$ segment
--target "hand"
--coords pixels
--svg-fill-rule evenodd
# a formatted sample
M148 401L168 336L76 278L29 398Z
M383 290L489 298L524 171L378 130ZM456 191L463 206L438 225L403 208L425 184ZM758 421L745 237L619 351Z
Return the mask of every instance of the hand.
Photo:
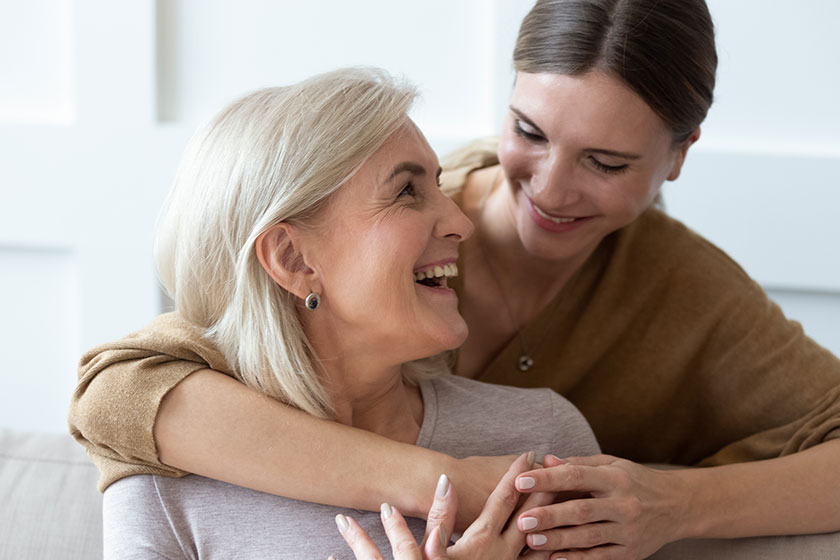
M556 504L535 508L521 513L516 520L520 529L528 533L527 542L532 549L562 551L551 558L599 560L635 560L649 556L668 542L680 538L677 529L686 502L685 488L675 471L659 471L629 461L606 455L561 459L548 455L544 460L544 468L521 474L515 482L521 492L582 492L586 494Z
M515 460L489 497L485 506L478 518L454 545L448 547L449 537L454 526L458 500L453 486L444 475L438 483L433 504L429 513L425 536L422 547L416 543L403 518L397 510L386 504L382 505L382 522L390 542L395 560L431 560L498 559L528 558L534 560L548 560L550 551L529 551L521 557L520 553L525 545L525 536L514 523L507 523L520 498L520 493L514 488L514 480L517 475L534 466L532 454L526 454ZM337 520L340 532L358 559L379 559L383 556L366 533L353 519L338 515ZM518 513L552 502L553 494L533 493L527 497Z

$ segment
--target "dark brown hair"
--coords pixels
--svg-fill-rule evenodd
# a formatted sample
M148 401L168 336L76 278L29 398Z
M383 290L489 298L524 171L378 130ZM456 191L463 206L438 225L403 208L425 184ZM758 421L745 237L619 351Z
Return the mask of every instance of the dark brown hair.
M522 22L514 53L514 69L529 73L557 73L571 75L581 75L596 69L615 75L634 91L662 118L673 133L675 142L683 142L704 119L712 102L717 61L712 20L704 0L539 0Z

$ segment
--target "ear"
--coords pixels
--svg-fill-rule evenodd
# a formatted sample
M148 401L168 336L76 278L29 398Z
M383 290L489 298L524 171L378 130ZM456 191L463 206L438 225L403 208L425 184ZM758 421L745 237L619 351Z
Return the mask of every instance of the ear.
M275 282L291 293L303 300L311 291L319 291L317 284L315 271L307 265L302 249L303 241L296 227L282 222L269 228L258 236L256 243L257 258L264 269Z
M679 176L689 148L694 143L699 139L701 132L700 127L697 127L691 134L677 149L677 153L671 170L666 180L672 181L676 180Z

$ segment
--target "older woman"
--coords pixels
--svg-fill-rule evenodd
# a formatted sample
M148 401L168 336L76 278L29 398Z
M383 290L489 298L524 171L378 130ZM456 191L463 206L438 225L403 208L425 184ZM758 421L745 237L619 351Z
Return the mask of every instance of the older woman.
M517 76L500 141L473 146L449 165L442 182L452 197L476 225L476 234L464 243L455 286L470 333L457 355L456 374L497 383L528 387L549 386L575 403L588 419L608 456L582 458L528 475L537 490L579 488L593 497L531 510L518 519L533 548L565 550L564 557L643 558L671 541L840 531L838 465L840 458L840 360L808 338L729 257L654 206L663 182L677 178L712 101L717 60L712 22L704 0L539 0L523 22L514 55ZM324 426L275 403L250 407L248 415L237 416L255 397L220 372L225 364L197 360L177 339L150 328L133 339L94 349L84 360L71 414L75 432L103 471L102 486L142 468L174 475L189 471L296 498L326 500L354 507L376 508L382 496L417 516L429 509L428 487L442 470L450 474L462 498L460 525L473 518L509 463L492 459L459 460L336 426ZM340 474L322 469L322 450L355 458ZM703 467L670 472L655 471L638 463L668 463ZM296 427L288 432L267 434L258 427L273 423ZM143 396L127 407L121 397L127 393ZM219 410L238 421L219 421Z
M317 417L375 433L394 441L423 446L454 455L519 453L532 449L540 453L589 454L599 450L588 424L569 402L549 390L526 390L490 385L449 375L440 353L462 345L468 331L448 281L457 275L458 246L473 233L471 222L439 188L440 166L422 134L406 115L414 93L377 70L332 71L292 86L258 91L225 109L192 139L181 162L157 235L156 256L160 279L177 304L178 312L161 318L155 326L177 337L203 362L224 361L224 369L257 391ZM176 479L141 473L111 484L104 496L106 558L313 558L341 548L340 537L331 526L337 514L340 527L365 527L376 536L380 516L275 496L197 476ZM488 516L498 522L492 539L479 540L506 558L517 558L526 538L516 526L501 528L512 510L502 498L513 494L513 476L534 466L534 452L516 462ZM325 450L325 468L340 471L353 458L332 456ZM423 522L411 520L416 537L423 536ZM447 529L441 526L435 536L442 549ZM487 409L501 413L493 419L482 418ZM450 493L444 477L437 493ZM270 423L265 430L286 430ZM530 504L547 503L542 495ZM385 505L384 519L393 511Z

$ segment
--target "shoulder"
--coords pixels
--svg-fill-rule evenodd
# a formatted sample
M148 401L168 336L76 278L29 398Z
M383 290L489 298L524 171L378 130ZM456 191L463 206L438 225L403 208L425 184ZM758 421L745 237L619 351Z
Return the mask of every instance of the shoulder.
M677 220L657 209L649 209L632 224L616 233L608 272L618 280L625 290L633 293L654 295L659 300L672 296L685 303L695 302L701 307L711 300L719 301L746 297L754 297L764 301L766 297L763 291L736 262L722 250Z
M119 480L106 489L103 496L103 545L105 558L146 558L164 554L167 558L183 558L184 556L169 516L159 496L154 475L136 475Z
M640 259L643 264L656 263L661 268L671 273L683 271L705 275L714 274L743 281L750 279L742 268L722 250L678 220L658 209L652 208L643 213L634 223L618 233L619 243L618 248L626 253L628 257Z
M453 375L447 375L430 381L437 397L438 417L435 431L437 442L445 446L457 444L459 456L519 453L533 448L544 453L550 452L561 455L580 455L598 453L598 447L589 425L575 406L565 398L548 388L523 388L490 384ZM450 453L452 449L440 449Z
M453 198L462 191L469 174L476 170L497 165L498 161L497 153L498 137L486 137L474 140L468 144L444 156L441 161L443 171L441 175L441 187L444 193Z
M191 323L175 312L160 315L143 328L129 334L118 340L97 346L87 351L82 357L80 363L80 372L100 369L105 365L126 360L159 356L161 361L174 359L206 364L213 369L221 371L232 371L221 351L205 336L206 330Z

